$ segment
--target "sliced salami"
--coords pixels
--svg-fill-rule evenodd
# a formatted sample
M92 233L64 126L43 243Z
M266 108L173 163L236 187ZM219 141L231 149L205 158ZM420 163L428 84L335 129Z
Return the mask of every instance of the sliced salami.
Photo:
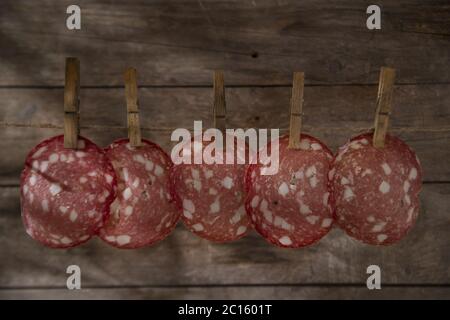
M105 149L107 157L111 162L118 178L118 196L111 205L111 216L99 233L101 239L113 246L121 248L138 248L151 245L163 239L174 229L180 216L180 212L176 204L172 199L169 186L169 174L172 163L167 154L157 145L149 141L142 139L142 146L136 148L131 146L128 139L122 139L114 142Z
M88 240L97 232L109 215L109 207L115 197L116 181L114 171L103 150L86 138L79 137L77 150L64 148L64 138L62 135L45 140L32 149L25 160L25 167L21 175L21 208L23 221L27 232L31 237L45 245L56 248L65 248L75 246Z
M338 150L330 175L336 210L337 224L349 235L368 244L379 245L385 245L392 244L402 239L414 224L419 212L419 194L421 187L422 172L419 161L414 152L402 141L396 137L387 135L384 148L375 148L372 144L372 133L366 133L353 138Z
M200 237L216 242L226 242L236 240L246 235L251 223L246 215L244 203L245 198L244 179L246 164L237 164L236 160L234 164L175 164L171 174L173 194L183 212L182 219L187 228ZM223 163L227 156L226 150L221 158ZM193 147L192 152L194 158L197 151ZM208 142L202 145L207 146ZM229 156L234 158L234 154Z
M247 195L246 202L246 209L256 229L265 239L274 244L281 247L298 248L313 244L327 234L333 223L333 209L329 200L330 193L328 179L328 174L332 159L332 153L321 141L308 135L302 134L300 141L300 150L288 149L289 136L284 136L279 139L279 171L273 175L261 175L266 167L260 163L249 165L246 176ZM269 154L274 150L269 143L266 153Z

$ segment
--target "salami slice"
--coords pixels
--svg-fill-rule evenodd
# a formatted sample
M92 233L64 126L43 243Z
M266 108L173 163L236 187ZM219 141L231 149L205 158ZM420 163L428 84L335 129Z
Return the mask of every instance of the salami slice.
M226 242L236 240L246 235L251 223L246 215L244 203L245 198L244 179L246 164L237 164L236 160L234 164L184 164L174 165L171 175L172 183L172 189L179 206L183 211L182 220L187 228L200 237L216 242ZM226 150L223 156L221 162L228 156ZM235 158L234 153L228 157ZM239 148L235 143L235 151ZM193 154L198 151L193 148ZM202 145L207 146L208 142Z
M274 175L261 175L266 167L260 163L249 165L246 176L247 195L246 202L246 209L256 229L265 239L274 244L281 247L298 248L313 244L327 234L333 223L333 209L329 201L330 193L328 179L328 174L332 159L332 153L321 141L308 135L302 134L300 142L301 150L288 149L289 136L284 136L279 139L279 171ZM273 150L269 143L266 153L270 154Z
M172 165L171 159L167 155L159 146L149 141L142 139L142 146L136 148L131 146L128 139L121 139L114 142L105 149L107 157L111 162L118 178L118 196L111 205L111 216L99 233L100 238L109 244L121 248L138 248L151 245L165 238L175 227L180 217L180 213L170 194L169 181L169 171Z
M103 224L109 213L109 206L115 197L116 181L114 171L104 152L91 141L83 137L79 137L77 150L68 149L64 148L64 137L60 135L44 141L31 150L26 159L24 169L21 175L21 208L23 221L27 232L31 237L45 245L56 248L65 248L75 246L89 240Z
M372 144L372 133L366 133L353 138L340 148L333 165L330 175L336 209L337 224L349 235L368 244L379 245L387 245L400 241L414 224L419 212L419 196L422 175L419 161L414 152L402 141L395 137L387 135L384 148L375 148Z

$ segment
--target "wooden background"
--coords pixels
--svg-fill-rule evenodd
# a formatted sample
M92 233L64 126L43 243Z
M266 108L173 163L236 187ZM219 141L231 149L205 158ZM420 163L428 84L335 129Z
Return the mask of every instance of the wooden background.
M124 0L120 1L2 0L0 6L0 224L0 298L274 298L287 299L310 298L420 298L435 299L450 298L450 70L450 4L448 0L436 1L410 0L376 1L382 8L382 30L370 31L365 26L367 6L373 1L337 0L208 1L204 0L162 1ZM211 123L212 71L224 68L229 127L287 127L291 76L295 69L306 73L304 126L308 132L322 139L334 150L352 135L372 125L379 69L383 64L398 69L391 130L416 149L425 170L421 212L417 225L403 241L391 247L373 247L356 242L335 228L318 244L300 251L275 248L253 232L246 238L230 244L212 244L191 234L180 225L167 239L154 247L130 251L113 249L97 239L72 250L52 250L39 245L26 235L20 218L19 197L19 176L27 151L42 139L61 133L63 103L64 61L66 56L78 56L81 61L81 117L83 134L104 147L115 138L126 136L126 119L122 73L127 66L137 67L139 75L143 135L170 150L170 131L177 127L192 128L194 119ZM65 290L65 269L70 263L81 266L83 291ZM82 30L70 31L65 28L66 7L74 2L82 8ZM375 263L382 268L382 290L369 291L365 286L367 267Z

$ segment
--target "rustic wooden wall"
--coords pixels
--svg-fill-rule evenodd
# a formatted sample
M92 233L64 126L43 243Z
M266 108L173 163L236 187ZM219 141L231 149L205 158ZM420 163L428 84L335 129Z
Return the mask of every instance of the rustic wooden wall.
M70 31L65 28L66 7L74 1L43 0L39 1L1 0L0 8L0 217L0 298L421 298L450 298L450 84L450 3L446 0L421 0L376 1L382 8L382 30L370 31L365 28L366 8L372 2L363 0L191 1L103 1L75 1L82 9L82 31ZM414 230L399 244L385 248L371 247L352 240L336 229L315 246L300 250L274 248L254 233L234 243L219 245L197 238L180 225L172 235L154 247L130 251L115 250L97 239L72 250L50 250L31 240L22 227L19 204L19 176L26 152L42 139L61 132L65 56L78 56L81 61L81 115L84 134L103 146L125 134L126 118L121 75L126 66L136 66L139 74L143 134L170 150L170 131L177 127L192 127L193 120L211 121L212 89L212 71L224 68L230 127L287 127L291 76L294 70L306 71L304 126L308 132L321 138L335 150L352 135L372 125L379 68L384 65L395 67L398 74L391 129L417 151L425 171L421 215ZM82 291L74 292L65 289L65 267L75 263L82 268ZM366 266L377 263L382 269L382 291L370 291L365 288Z

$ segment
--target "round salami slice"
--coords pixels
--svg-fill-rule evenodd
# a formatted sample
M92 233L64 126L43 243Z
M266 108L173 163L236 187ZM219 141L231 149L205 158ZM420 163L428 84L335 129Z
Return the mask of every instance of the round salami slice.
M328 174L333 156L330 150L319 140L308 135L301 134L300 149L288 149L289 136L280 137L278 148L268 145L265 151L268 155L279 150L279 168L277 174L267 175L267 166L260 163L249 165L246 176L247 195L246 202L246 209L256 229L265 239L274 244L281 247L298 248L313 244L327 234L333 224L333 209L329 201L330 197Z
M23 221L27 232L31 237L45 245L56 248L62 248L73 247L86 241L94 235L103 224L109 214L109 207L115 197L116 185L115 173L103 150L86 138L79 137L77 150L64 148L64 137L60 135L44 141L31 150L26 159L25 167L21 175L21 208Z
M244 180L246 165L238 163L235 153L239 155L243 148L235 144L235 152L227 151L217 153L217 159L224 164L217 163L205 164L175 164L171 174L172 184L172 190L176 200L183 211L182 219L186 227L200 237L216 242L227 242L236 240L246 235L250 226L250 222L245 211L244 201L245 197ZM234 164L225 164L226 156L235 159ZM194 155L203 149L195 147L195 141L191 150ZM203 147L210 145L204 141Z
M100 238L109 244L121 248L138 248L151 245L165 238L175 228L180 216L180 212L170 193L169 171L172 165L170 158L159 146L149 141L142 139L142 146L136 148L131 146L128 139L121 139L114 142L105 149L107 157L111 162L118 178L118 196L111 205L111 216L99 233Z
M419 212L419 196L422 175L420 164L414 152L402 141L395 137L387 135L384 148L375 148L372 144L372 133L366 133L353 138L339 149L330 172L330 177L336 209L337 224L349 235L368 244L379 245L386 245L394 243L401 239L414 224Z

